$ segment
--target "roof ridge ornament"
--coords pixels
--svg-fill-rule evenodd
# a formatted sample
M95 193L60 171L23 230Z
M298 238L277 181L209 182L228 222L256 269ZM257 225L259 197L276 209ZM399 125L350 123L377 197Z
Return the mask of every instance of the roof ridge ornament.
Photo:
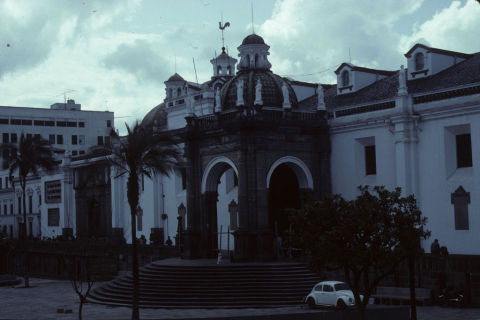
M324 98L324 91L322 86L319 82L317 89L317 111L325 111L326 109Z

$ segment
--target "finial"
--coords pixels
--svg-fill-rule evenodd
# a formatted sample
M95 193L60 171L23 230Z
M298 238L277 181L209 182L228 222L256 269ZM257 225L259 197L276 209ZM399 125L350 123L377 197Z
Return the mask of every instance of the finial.
M253 34L255 34L254 29L254 25L253 10L253 0L251 3L252 18L252 30Z

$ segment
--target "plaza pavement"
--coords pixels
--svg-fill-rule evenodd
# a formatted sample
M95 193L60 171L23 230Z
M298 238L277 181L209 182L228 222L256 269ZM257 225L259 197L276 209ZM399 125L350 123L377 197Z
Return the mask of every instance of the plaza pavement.
M32 278L30 280L31 288L25 289L21 285L9 287L0 287L0 319L78 319L79 298L73 290L70 281ZM140 319L213 319L217 317L252 316L290 314L294 313L333 312L339 311L323 309L309 310L306 305L299 308L249 309L222 309L218 310L196 309L140 309ZM460 309L431 306L417 308L419 320L448 320L452 319L471 320L480 320L480 308L468 308ZM103 320L112 319L131 319L131 309L124 307L112 307L88 303L83 306L83 319L99 319ZM72 313L57 313L57 309L72 309ZM94 285L99 286L103 282L99 282Z

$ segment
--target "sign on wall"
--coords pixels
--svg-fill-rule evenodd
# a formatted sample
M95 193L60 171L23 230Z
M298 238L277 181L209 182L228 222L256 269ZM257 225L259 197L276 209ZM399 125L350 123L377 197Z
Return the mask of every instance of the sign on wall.
M53 181L45 182L45 203L49 204L50 203L60 203L61 201L61 181L59 180L55 180L57 181Z
M59 208L50 208L52 209L48 209L48 226L59 226L60 224L59 219L60 221L60 212Z

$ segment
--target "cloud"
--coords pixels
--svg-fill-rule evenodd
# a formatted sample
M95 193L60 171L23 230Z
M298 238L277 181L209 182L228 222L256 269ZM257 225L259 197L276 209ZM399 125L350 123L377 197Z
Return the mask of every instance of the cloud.
M399 44L400 51L406 52L414 44L418 42L423 43L427 43L431 46L443 49L468 53L479 52L478 41L478 30L480 30L480 4L474 0L468 0L463 7L460 1L453 1L449 7L438 12L429 20L420 25L416 25L412 35L403 35Z
M139 82L148 81L162 82L166 80L161 75L166 74L169 68L168 64L162 56L162 49L143 39L138 39L132 44L127 44L123 43L118 46L116 51L110 54L103 59L103 62L106 68L110 70L116 69L123 70L136 76Z
M404 15L410 14L419 8L422 1L411 0L405 1L381 0L369 1L368 3L351 0L345 1L287 0L277 2L271 18L263 23L260 28L260 33L271 47L271 54L269 58L272 63L274 72L283 75L289 75L298 80L316 82L331 83L336 80L333 71L338 65L351 59L352 63L364 67L392 69L400 67L402 55L398 50L398 42L401 36L393 31L394 23ZM320 72L329 69L329 71L310 76L303 77L302 75Z

